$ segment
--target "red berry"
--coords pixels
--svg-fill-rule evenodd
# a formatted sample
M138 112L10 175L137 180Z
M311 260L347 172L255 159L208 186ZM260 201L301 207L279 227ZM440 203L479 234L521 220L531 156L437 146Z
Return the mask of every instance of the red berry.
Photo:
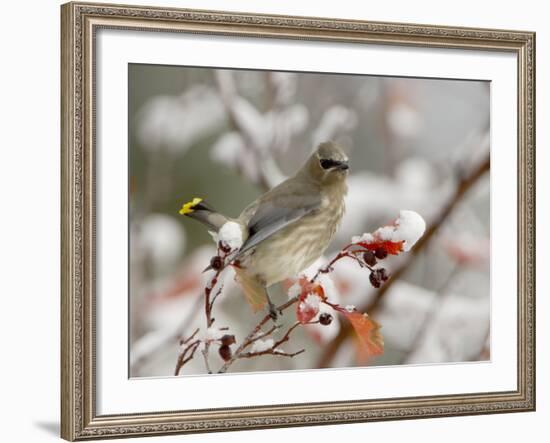
M374 271L370 273L369 278L371 285L376 288L380 288L381 284L381 282L377 272L375 271Z
M322 313L319 317L319 322L320 324L325 326L330 325L333 319L332 315L328 313Z
M235 336L230 334L226 334L221 337L221 341L222 345L226 345L228 346L235 343L236 342L235 337Z
M210 262L210 266L216 271L221 269L223 265L223 261L221 257L219 256L213 256Z
M374 255L375 253L376 258L382 260L386 258L388 254L387 250L384 248L381 247L376 249Z
M225 361L227 361L231 359L232 354L231 349L229 346L230 345L221 345L218 351L221 358Z
M375 253L370 250L368 250L364 252L363 257L364 260L367 265L371 266L375 266L377 262L375 255Z

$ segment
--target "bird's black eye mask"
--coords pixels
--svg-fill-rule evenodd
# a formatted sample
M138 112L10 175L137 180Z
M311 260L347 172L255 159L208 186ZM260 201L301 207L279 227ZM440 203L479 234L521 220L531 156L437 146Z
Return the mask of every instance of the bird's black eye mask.
M320 164L322 168L326 170L334 168L339 169L345 170L348 169L348 163L345 161L340 161L332 159L320 159Z

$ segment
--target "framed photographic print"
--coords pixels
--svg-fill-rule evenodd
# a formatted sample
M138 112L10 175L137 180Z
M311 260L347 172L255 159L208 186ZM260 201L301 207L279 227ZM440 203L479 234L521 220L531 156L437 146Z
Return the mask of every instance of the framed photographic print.
M326 424L535 410L535 273L535 34L527 32L83 3L62 5L62 437L68 440Z

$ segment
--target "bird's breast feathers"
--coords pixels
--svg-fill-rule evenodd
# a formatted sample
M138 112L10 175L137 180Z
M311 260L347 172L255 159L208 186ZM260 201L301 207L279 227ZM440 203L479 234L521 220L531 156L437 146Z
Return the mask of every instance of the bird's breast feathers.
M344 213L345 208L343 194L340 190L338 194L328 193L323 194L320 207L258 244L242 258L241 263L248 273L253 274L267 286L291 277L295 276L308 267L324 253L335 233Z

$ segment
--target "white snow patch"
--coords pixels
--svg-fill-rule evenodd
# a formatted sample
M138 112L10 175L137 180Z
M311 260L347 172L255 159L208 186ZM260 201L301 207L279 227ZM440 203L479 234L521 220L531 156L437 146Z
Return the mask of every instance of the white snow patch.
M361 242L369 244L370 243L374 242L374 240L375 240L373 235L369 233L365 233L360 236L353 236L351 240L352 243L357 243Z
M426 224L423 218L416 212L408 210L401 210L400 215L395 224L394 238L397 237L397 241L404 240L403 250L409 251L425 232Z
M389 226L385 226L380 228L375 231L375 236L378 240L387 241L395 241L394 239L395 227Z
M321 301L320 297L317 294L309 293L300 304L300 311L302 311L311 310L315 312L319 310L320 301Z
M221 227L218 233L218 241L226 244L231 250L235 250L241 247L243 243L242 232L241 226L237 222L228 221Z
M423 218L416 212L408 210L401 210L399 217L395 222L394 225L386 226L379 228L372 234L366 233L361 236L356 236L352 237L352 243L356 243L361 242L369 244L378 241L384 241L397 242L404 241L403 248L404 251L409 251L424 233L426 228L426 224Z
M251 352L262 352L267 350L273 347L274 345L274 340L270 338L264 340L260 339L256 340L252 345L251 350Z

